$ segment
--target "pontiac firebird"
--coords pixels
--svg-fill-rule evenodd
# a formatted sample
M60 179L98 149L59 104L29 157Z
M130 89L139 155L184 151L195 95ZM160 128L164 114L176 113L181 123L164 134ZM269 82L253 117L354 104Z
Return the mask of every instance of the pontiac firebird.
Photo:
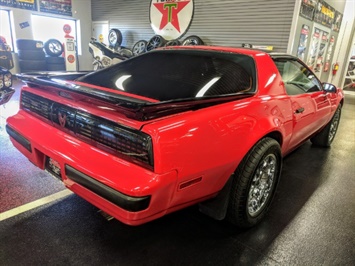
M327 147L332 143L339 123L343 98L342 91L331 84L321 83L314 73L300 60L290 55L268 53L252 49L202 46L159 49L96 72L20 74L19 78L27 84L21 90L20 111L7 119L6 129L14 146L38 167L47 171L61 180L67 188L123 223L131 225L139 225L188 206L199 203L200 211L218 220L225 219L240 227L250 227L260 222L269 208L279 180L283 157L309 139L316 145Z

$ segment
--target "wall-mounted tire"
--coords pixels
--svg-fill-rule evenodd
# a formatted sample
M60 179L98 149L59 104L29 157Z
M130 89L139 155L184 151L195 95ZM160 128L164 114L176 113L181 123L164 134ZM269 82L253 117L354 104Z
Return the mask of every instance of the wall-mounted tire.
M184 42L183 40L182 45L186 46L197 45L204 45L204 41L203 43L202 39L195 35L191 35L184 39Z
M44 47L46 54L53 57L57 57L61 55L63 55L62 54L64 50L62 44L59 40L55 39L49 39L44 45Z
M171 40L166 43L165 46L177 46L181 45L181 42L180 41L176 39L177 40Z
M137 41L134 45L132 49L133 55L138 55L142 54L146 52L147 43L148 42L144 40L140 40L138 41Z
M47 70L50 71L66 71L66 68L64 63L62 64L47 64Z
M20 50L30 50L43 49L44 46L42 41L26 39L17 39L16 41L17 49Z
M65 59L62 57L55 57L47 56L46 58L45 56L46 63L49 64L65 64Z
M44 60L19 60L19 64L21 72L25 72L40 71L46 71L47 69L46 61Z
M148 41L146 50L149 51L150 51L157 48L162 47L165 45L166 41L163 37L159 35L156 35L154 36Z
M122 34L120 30L116 29L111 29L109 32L108 37L108 41L110 46L115 47L117 47L121 45L122 43Z
M18 50L18 55L20 60L44 60L45 58L45 54L43 50L41 49L37 49L35 50Z

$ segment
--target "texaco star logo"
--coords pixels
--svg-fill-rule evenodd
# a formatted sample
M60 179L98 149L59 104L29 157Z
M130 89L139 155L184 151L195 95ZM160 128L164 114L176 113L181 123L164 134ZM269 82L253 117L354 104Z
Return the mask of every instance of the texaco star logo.
M160 35L167 40L177 39L181 36L187 31L192 19L194 9L194 5L193 0L152 0L150 7L150 17L151 25L153 29L156 34Z

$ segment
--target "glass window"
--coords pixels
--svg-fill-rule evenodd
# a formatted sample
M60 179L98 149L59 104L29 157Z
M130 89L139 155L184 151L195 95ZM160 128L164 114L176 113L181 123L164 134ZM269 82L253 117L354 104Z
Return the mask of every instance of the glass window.
M182 50L174 51L165 50L167 51L154 51L122 62L109 68L90 74L79 79L80 81L96 85L123 91L161 101L201 97L208 96L219 96L233 94L246 91L251 92L255 91L255 67L254 60L250 57L245 55L203 51Z
M288 95L296 95L300 94L313 92L321 90L322 86L318 79L315 76L308 68L296 60L290 59L285 59L275 58L275 63L280 73L285 84L285 88Z
M7 43L8 49L6 50L10 50L13 51L13 40L11 31L10 16L10 12L5 10L0 10L0 36L6 40L6 45Z
M50 39L56 39L63 43L65 39L65 34L63 29L64 25L68 24L71 28L71 32L69 35L73 37L77 40L77 36L76 21L71 19L66 19L50 17L43 16L37 15L32 15L33 36L35 40L39 40L44 42L44 43Z

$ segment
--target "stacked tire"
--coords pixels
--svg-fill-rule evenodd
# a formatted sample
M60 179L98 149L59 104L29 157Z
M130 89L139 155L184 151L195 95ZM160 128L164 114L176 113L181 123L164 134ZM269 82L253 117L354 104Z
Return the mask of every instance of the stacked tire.
M20 71L23 73L26 72L31 72L46 71L47 69L46 63L45 54L43 50L43 42L34 40L26 39L17 39L16 42L18 51Z
M53 39L49 39L44 45L44 49L47 55L45 58L46 62L46 66L48 71L66 71L65 60L61 55L63 54L63 47L59 40Z

